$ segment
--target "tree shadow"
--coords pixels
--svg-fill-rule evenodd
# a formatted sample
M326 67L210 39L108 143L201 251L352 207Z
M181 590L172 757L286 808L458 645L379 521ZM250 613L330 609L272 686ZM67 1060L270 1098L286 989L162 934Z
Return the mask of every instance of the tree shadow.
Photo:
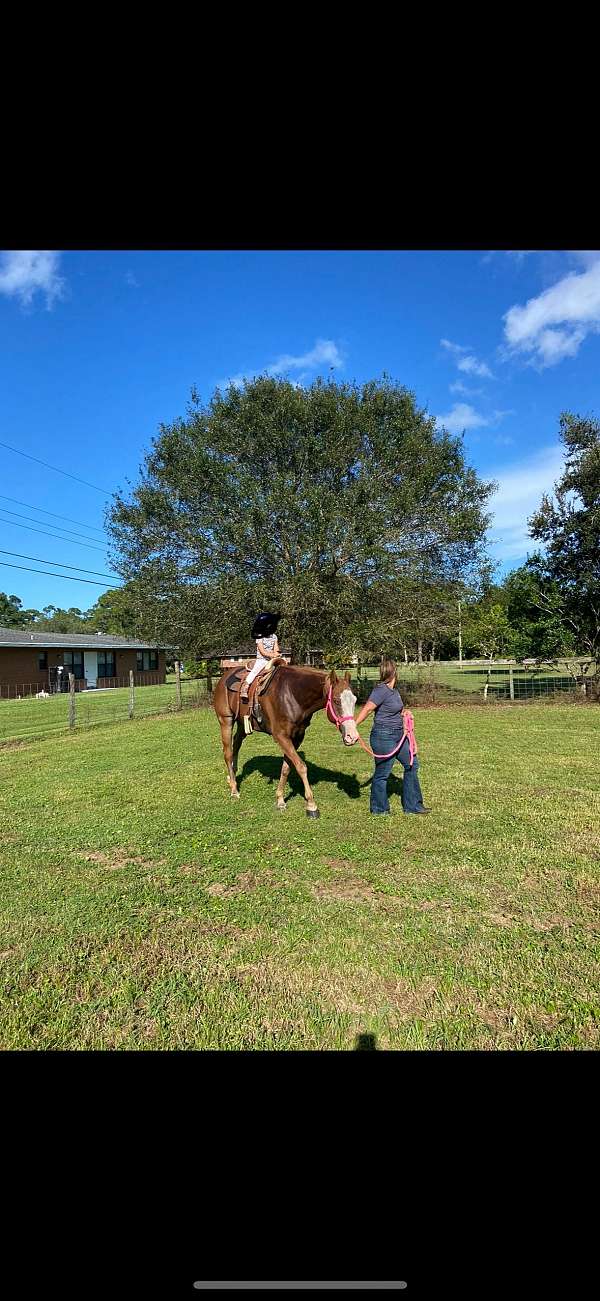
M350 774L325 768L307 759L304 753L298 751L308 768L308 778L312 788L321 783L334 784L351 799L360 799L361 785L356 774ZM258 772L269 780L270 784L277 784L280 778L283 756L255 756L245 762L237 778L238 789L251 773ZM304 799L304 787L295 769L291 768L288 780L289 791L286 797L286 802L300 794Z
M377 1050L377 1040L375 1035L371 1033L364 1033L356 1035L354 1050L371 1051Z

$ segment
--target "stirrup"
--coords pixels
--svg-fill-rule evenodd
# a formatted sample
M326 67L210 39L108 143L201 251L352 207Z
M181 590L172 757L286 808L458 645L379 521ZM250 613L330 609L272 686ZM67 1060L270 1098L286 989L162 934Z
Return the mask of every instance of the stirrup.
M244 726L245 734L248 735L252 734L253 730L251 718L249 714L245 715L243 720Z

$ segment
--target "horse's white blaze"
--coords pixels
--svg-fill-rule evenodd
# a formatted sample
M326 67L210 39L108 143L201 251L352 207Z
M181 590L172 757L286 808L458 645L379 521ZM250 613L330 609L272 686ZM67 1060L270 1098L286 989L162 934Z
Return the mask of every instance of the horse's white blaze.
M344 743L350 745L355 743L358 739L358 731L353 718L357 698L349 687L341 692L340 698L343 716L352 715L352 720L341 724L341 730Z

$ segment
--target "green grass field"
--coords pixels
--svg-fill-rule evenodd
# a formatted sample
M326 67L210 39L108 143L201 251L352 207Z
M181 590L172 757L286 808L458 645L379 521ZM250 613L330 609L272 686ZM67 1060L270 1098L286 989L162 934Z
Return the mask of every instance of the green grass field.
M283 816L274 809L274 783L281 764L270 738L256 735L243 742L239 803L229 798L216 721L211 710L199 709L37 740L1 750L0 843L2 898L0 1045L3 1049L353 1049L359 1034L374 1034L378 1047L396 1049L597 1049L600 1045L600 797L597 778L600 753L600 710L593 706L527 705L486 710L455 707L415 711L424 794L434 811L428 818L404 817L399 808L399 779L393 779L391 818L369 816L370 758L356 748L347 751L321 714L314 719L303 746L322 818L308 821L297 780Z

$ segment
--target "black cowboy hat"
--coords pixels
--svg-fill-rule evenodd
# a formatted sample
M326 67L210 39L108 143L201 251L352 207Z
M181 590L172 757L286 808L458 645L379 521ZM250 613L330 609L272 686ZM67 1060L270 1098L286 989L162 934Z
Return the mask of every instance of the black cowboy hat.
M276 632L277 626L281 618L281 613L264 612L258 615L253 625L251 634L253 638L259 638L264 635L268 636Z

